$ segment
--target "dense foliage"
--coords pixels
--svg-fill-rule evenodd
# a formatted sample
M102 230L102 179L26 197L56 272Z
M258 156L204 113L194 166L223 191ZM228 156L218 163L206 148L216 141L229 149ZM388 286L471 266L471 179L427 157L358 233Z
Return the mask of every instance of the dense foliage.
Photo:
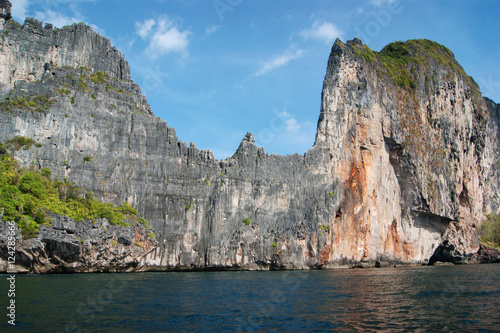
M17 150L21 149L23 146L26 150L27 149L31 148L32 145L36 145L34 146L39 147L43 146L41 144L36 142L32 139L21 136L16 136L6 141L6 147L9 148Z
M407 69L410 62L410 51L406 43L400 42L395 42L386 46L380 53L382 61L384 67L397 85L403 88L410 89L416 88L416 80L413 74Z
M44 95L34 96L23 96L22 95L18 96L6 97L3 102L0 103L1 110L12 111L13 109L17 109L25 111L30 111L43 112L49 109L50 107L55 101L54 99L50 99L49 97Z
M487 216L487 220L481 225L480 232L481 239L482 243L487 246L496 248L500 250L500 214L493 213L488 215Z
M25 237L35 237L40 224L50 225L51 221L49 212L67 216L77 221L86 220L94 220L98 218L106 218L112 224L126 226L125 220L129 219L144 224L148 224L143 218L139 218L136 210L126 203L118 207L108 203L103 203L95 199L91 192L87 192L64 179L63 181L51 180L51 171L47 169L39 170L20 168L16 160L9 155L6 148L0 143L0 208L4 208L4 219L15 221Z
M357 58L363 58L369 63L373 63L379 58L386 74L390 76L396 85L400 87L411 91L416 88L419 75L421 75L419 68L424 67L427 74L436 75L435 68L430 70L431 66L437 65L447 70L450 77L454 73L460 74L473 84L473 80L468 76L456 60L453 54L449 49L438 43L424 39L417 39L404 42L398 41L391 43L386 46L379 52L372 51L367 45L354 44L353 49ZM426 76L426 82L435 78Z

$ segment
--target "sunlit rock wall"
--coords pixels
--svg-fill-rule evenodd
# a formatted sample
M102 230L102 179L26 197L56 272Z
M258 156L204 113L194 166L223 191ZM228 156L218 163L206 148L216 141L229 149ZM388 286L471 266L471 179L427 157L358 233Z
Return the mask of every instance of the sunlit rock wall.
M457 67L453 72L433 60L411 68L415 83L413 89L406 89L393 82L379 55L366 59L360 51L368 52L360 41L335 43L327 66L316 143L305 155L278 156L266 154L263 148L256 147L251 133L246 135L234 156L225 160L215 160L212 152L178 140L174 129L153 115L139 87L131 81L128 65L120 53L110 46L110 42L82 24L55 30L29 18L22 27L8 21L4 26L0 59L0 82L3 101L0 116L0 142L19 134L31 138L43 145L11 152L25 166L50 167L55 177L65 177L95 194L100 199L117 204L129 202L152 224L159 245L140 260L141 269L176 269L243 268L247 269L341 267L428 262L436 251L435 260L464 261L479 249L475 230L483 215L498 207L498 105L480 97L477 86ZM48 96L50 102L32 107L11 104L22 97Z

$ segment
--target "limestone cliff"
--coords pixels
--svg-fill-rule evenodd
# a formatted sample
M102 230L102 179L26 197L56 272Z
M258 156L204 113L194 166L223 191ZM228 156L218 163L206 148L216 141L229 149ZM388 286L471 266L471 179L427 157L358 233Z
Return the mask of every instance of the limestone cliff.
M253 135L247 133L235 155L223 161L215 160L213 154L178 140L174 130L153 115L139 87L130 80L129 67L121 54L107 40L81 24L57 30L29 18L22 27L10 22L4 23L0 56L1 109L0 114L0 142L19 134L31 138L43 146L12 152L22 164L51 168L53 176L64 177L94 192L96 197L117 204L128 202L150 221L159 242L142 255L133 268L143 270L229 268L259 269L368 266L398 263L426 263L436 261L469 262L480 247L475 232L484 214L498 208L499 105L481 97L477 85L466 75L449 50L431 41L413 41L391 44L379 53L372 51L358 40L343 43L337 40L332 49L323 86L322 103L315 145L305 155L272 156L254 144Z
M438 244L441 248L432 260L460 261L477 251L479 245L474 233L484 214L498 208L498 105L481 97L476 83L465 73L449 50L434 42L423 40L394 43L389 45L377 54L357 40L345 44L337 40L332 50L324 83L322 106L315 146L327 150L333 155L331 167L339 182L345 186L341 206L346 215L346 230L355 227L349 234L355 235L359 229L364 230L353 251L358 260L373 259L382 254L403 260L420 262L431 258ZM351 247L353 237L345 245Z

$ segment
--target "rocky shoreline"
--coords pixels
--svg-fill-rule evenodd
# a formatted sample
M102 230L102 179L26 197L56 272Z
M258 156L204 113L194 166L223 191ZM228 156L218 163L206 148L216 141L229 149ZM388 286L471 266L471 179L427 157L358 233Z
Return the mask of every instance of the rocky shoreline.
M157 249L157 243L152 233L143 226L131 221L129 226L125 227L110 224L106 219L99 219L95 222L89 221L76 222L68 217L53 215L52 226L41 225L37 238L24 239L16 227L16 252L14 270L18 273L76 273L99 272L126 272L140 270L144 264L144 258ZM0 273L7 273L7 250L6 221L0 221Z
M14 269L8 269L7 240L6 232L7 222L0 219L0 274L14 271L19 274L88 273L114 273L160 271L216 271L239 270L265 270L288 269L279 263L280 258L276 257L268 262L256 262L255 265L218 267L160 267L148 264L161 250L160 245L154 238L151 232L142 225L129 221L132 225L125 227L112 225L105 219L100 219L94 222L90 221L83 221L77 222L65 216L53 215L52 226L41 225L37 238L24 239L17 227L15 232L16 244L16 255ZM407 266L421 266L426 264L410 264L387 260L381 260L373 262L340 262L334 265L324 266L313 265L304 269L363 268L377 268ZM478 252L465 260L456 261L454 264L500 263L500 251L481 245ZM453 265L451 260L443 262L436 259L428 263L428 265Z

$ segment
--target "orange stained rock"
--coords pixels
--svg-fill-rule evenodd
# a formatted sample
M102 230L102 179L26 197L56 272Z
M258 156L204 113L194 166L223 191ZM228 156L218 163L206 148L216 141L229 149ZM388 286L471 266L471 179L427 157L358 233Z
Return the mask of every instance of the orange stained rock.
M329 243L326 248L321 251L321 255L320 262L321 265L325 265L330 259L331 246Z

